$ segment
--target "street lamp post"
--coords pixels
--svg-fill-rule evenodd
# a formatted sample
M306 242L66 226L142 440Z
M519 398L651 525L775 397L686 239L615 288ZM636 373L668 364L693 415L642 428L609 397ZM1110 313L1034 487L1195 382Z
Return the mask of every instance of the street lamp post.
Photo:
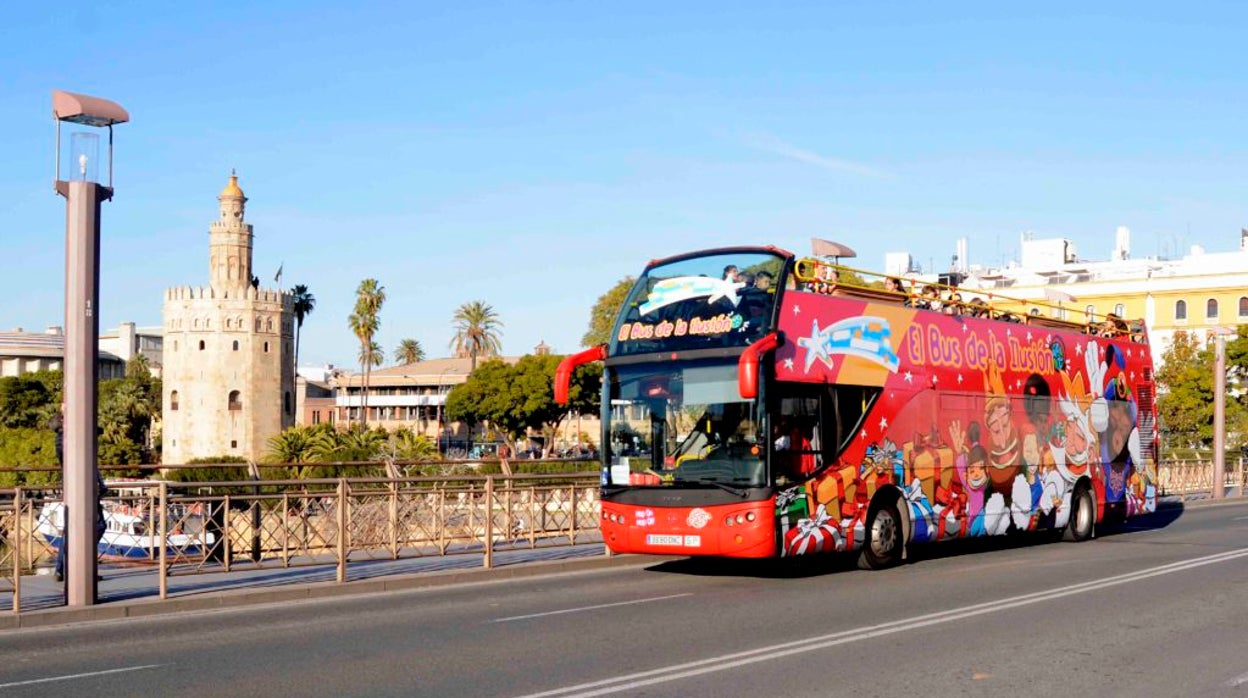
M60 91L53 91L53 113L56 126L55 191L67 199L65 313L63 459L62 463L65 516L63 544L66 548L65 591L68 606L91 606L97 601L95 531L98 501L94 491L98 464L97 436L99 253L101 203L112 198L113 125L128 122L128 114L120 105L104 99ZM91 131L71 131L69 180L61 180L61 123L108 129L107 187L99 183L99 136Z
M1224 497L1225 492L1225 434L1226 366L1225 351L1226 337L1234 332L1228 328L1216 325L1213 329L1215 344L1214 393L1214 429L1213 478L1212 497L1216 499Z

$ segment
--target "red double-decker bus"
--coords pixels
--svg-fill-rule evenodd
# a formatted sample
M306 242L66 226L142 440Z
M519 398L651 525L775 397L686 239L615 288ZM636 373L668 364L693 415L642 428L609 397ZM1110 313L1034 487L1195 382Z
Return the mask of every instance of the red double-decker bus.
M601 528L607 546L618 552L763 558L861 550L861 564L876 569L898 563L907 544L1047 529L1063 530L1072 541L1091 538L1097 523L1155 509L1156 445L1152 363L1143 324L1109 317L1076 322L1043 314L1017 315L1001 311L1001 298L933 285L922 294L894 283L840 283L844 268L773 247L731 247L684 254L650 262L626 299L610 343L567 358L556 375L556 400L565 401L570 373L581 363L603 360Z

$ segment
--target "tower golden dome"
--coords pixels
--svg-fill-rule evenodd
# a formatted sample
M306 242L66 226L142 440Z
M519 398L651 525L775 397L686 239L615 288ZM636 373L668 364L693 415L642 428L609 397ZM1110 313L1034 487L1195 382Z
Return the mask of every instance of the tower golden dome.
M236 173L232 169L229 182L221 192L219 197L245 198L243 191L238 184L238 179Z

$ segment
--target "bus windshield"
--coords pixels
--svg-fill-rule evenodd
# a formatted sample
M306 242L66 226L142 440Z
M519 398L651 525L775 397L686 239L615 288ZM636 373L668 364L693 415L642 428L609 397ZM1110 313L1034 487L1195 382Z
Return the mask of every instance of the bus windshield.
M764 462L765 445L760 432L761 416L753 401L742 400L737 387L736 362L690 362L679 365L627 365L608 368L610 407L608 418L607 471L604 478L614 485L698 485L729 487L756 487L766 485Z
M676 259L647 269L630 292L612 338L610 356L633 355L654 352L746 346L766 334L771 324L785 259L774 253L757 249L719 251L700 256Z

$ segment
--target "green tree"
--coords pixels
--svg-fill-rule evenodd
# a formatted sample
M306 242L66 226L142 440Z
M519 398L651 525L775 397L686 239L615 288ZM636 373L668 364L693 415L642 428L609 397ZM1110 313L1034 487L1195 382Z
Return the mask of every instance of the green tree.
M601 366L584 366L574 374L569 390L570 406L558 406L553 400L553 380L556 369L563 357L552 355L525 355L513 366L499 360L487 361L471 374L465 383L455 387L449 395L446 408L448 419L473 424L487 423L516 438L532 431L543 435L548 449L554 446L554 435L563 420L577 413L593 413L597 408L601 374Z
M619 281L609 290L599 297L591 309L588 329L581 339L582 346L591 347L607 343L611 340L611 335L617 319L630 291L636 282L635 277L627 276Z
M1162 365L1154 375L1158 388L1158 413L1166 443L1171 448L1206 449L1212 447L1214 426L1214 346L1205 346L1197 336L1178 330L1163 356ZM1228 341L1226 346L1227 372L1230 376L1225 405L1225 414L1229 446L1243 443L1248 426L1248 407L1243 393L1235 388L1235 378L1248 372L1248 326L1241 326L1235 338Z
M425 360L426 356L421 343L417 340L408 338L401 340L394 353L394 360L400 364L410 364Z
M43 426L50 414L48 406L55 406L58 395L51 393L45 382L31 375L0 377L0 427L13 428L34 428Z
M455 333L451 345L457 353L467 353L471 359L471 370L476 371L478 357L497 356L501 351L500 329L504 326L497 314L490 305L478 300L465 303L456 310L453 316Z
M354 310L348 319L352 331L360 341L361 349L359 354L362 370L361 425L367 427L368 398L369 382L372 366L381 364L371 360L374 355L373 351L375 347L374 338L380 326L379 312L386 299L385 290L376 279L369 278L362 281L357 288Z

